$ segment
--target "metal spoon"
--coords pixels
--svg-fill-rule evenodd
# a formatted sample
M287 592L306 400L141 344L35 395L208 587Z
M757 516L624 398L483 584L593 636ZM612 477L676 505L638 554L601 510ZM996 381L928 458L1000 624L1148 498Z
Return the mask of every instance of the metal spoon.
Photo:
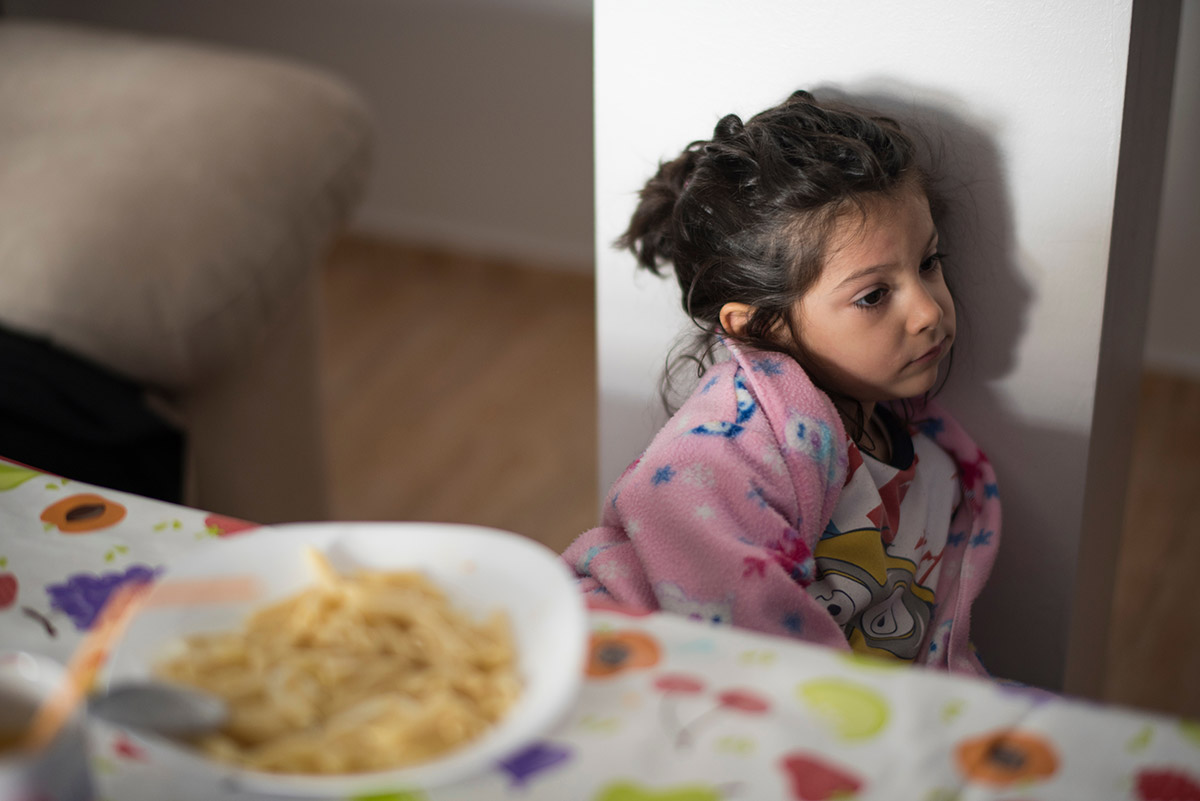
M185 739L216 731L228 720L228 708L221 698L197 689L155 680L122 682L88 698L87 705L88 713L113 724L132 729L154 733L173 739Z

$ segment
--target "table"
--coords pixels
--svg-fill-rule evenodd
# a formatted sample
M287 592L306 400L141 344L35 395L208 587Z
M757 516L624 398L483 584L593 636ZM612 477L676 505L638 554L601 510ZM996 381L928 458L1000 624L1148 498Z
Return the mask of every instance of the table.
M630 615L614 610L592 609L590 655L582 693L564 720L538 742L479 777L433 791L373 796L374 801L461 801L498 798L603 801L693 801L860 798L929 801L1046 799L1200 799L1200 722L1057 697L1047 693L856 657L806 644L662 614ZM0 644L67 660L113 587L126 580L160 574L164 560L195 544L253 529L250 523L63 479L0 459ZM92 765L103 800L184 798L188 794L150 760L134 734L101 730L92 740Z

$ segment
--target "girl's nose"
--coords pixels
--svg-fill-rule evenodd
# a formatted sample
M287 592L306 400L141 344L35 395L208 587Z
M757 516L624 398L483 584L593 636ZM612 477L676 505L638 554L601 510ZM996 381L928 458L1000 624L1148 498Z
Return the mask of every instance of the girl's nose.
M914 290L908 317L908 328L910 333L917 334L930 328L936 327L941 322L944 312L938 299L930 289L922 283L918 285Z

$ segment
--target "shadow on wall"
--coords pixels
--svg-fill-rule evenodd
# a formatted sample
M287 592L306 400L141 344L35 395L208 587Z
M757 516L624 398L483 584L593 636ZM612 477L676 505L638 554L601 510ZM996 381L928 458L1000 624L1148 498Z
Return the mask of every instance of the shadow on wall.
M1061 688L1062 675L1032 673L1024 652L1059 655L1057 660L1038 659L1039 664L1064 663L1069 620L1047 617L1045 608L1069 609L1070 576L1075 557L1063 539L1045 530L1055 516L1055 496L1023 467L1036 458L1039 476L1060 475L1062 498L1082 498L1087 437L1077 433L1031 425L1007 403L997 383L1015 370L1029 306L1035 292L1020 271L1011 204L1002 157L987 122L967 117L968 104L953 96L931 96L927 87L915 88L882 78L853 87L817 87L814 94L880 111L917 135L944 207L937 216L942 248L948 254L947 269L959 312L959 335L952 369L944 394L947 404L993 461L1004 500L1002 543L990 581L973 612L973 634L987 667L997 675L1055 689ZM1057 601L1023 590L1027 587L1051 587L1060 595Z
M966 381L976 384L999 380L1011 372L1017 363L1016 346L1025 327L1025 314L1033 291L1018 270L1011 208L998 148L983 123L972 121L950 109L967 107L955 97L930 98L928 87L918 89L888 81L871 81L868 89L848 89L844 87L819 87L813 90L818 97L833 99L877 111L896 120L916 139L942 208L934 211L941 238L940 249L947 253L947 278L954 290L960 321L951 383Z

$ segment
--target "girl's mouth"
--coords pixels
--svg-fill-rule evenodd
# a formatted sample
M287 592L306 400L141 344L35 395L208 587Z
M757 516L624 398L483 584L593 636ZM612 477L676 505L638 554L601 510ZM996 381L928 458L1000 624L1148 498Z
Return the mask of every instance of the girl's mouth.
M925 364L938 358L943 353L947 343L947 338L943 337L934 347L916 359L914 359L910 364L918 365Z

